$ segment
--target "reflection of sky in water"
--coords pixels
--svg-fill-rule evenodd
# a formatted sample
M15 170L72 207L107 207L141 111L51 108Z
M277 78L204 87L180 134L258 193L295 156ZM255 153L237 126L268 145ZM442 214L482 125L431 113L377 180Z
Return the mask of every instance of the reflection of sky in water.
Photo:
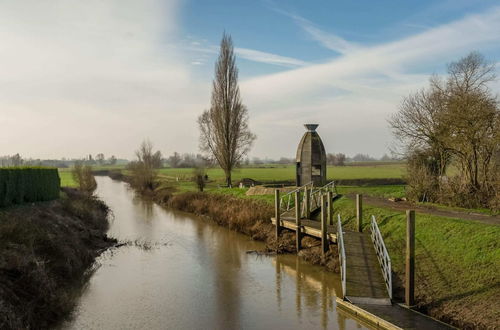
M256 250L264 248L263 243L252 241L247 237L204 221L200 221L188 214L164 210L156 205L139 199L122 183L113 181L106 177L97 177L99 195L113 210L114 218L109 231L110 235L121 240L152 243L152 249L147 250L134 246L127 246L105 252L99 259L101 266L93 276L79 303L74 320L63 326L67 329L231 329L240 328L263 329L306 329L325 328L358 329L359 325L355 321L344 318L335 311L335 291L340 290L338 276L302 262L294 256L265 257L245 253L249 250Z

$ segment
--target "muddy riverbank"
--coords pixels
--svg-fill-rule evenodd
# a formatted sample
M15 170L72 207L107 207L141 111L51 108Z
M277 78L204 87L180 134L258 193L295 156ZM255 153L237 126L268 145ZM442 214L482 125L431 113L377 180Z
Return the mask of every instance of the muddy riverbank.
M41 329L53 326L72 311L75 304L74 292L84 284L95 258L104 250L116 242L105 235L108 227L108 207L98 199L86 197L74 190L65 189L62 199L53 201L0 209L0 329Z

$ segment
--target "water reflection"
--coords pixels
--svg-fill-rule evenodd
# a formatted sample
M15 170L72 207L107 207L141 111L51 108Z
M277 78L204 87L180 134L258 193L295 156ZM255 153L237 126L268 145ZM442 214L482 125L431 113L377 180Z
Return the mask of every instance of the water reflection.
M247 254L246 251L263 249L263 244L251 240L247 237L181 212L165 210L153 203L138 198L122 183L98 177L98 193L112 209L115 215L108 234L122 240L148 242L158 247L151 250L144 250L137 246L124 247L103 255L99 260L102 265L91 279L80 300L75 318L63 326L73 329L89 328L94 329L265 329L275 328L298 329L313 329L324 328L354 329L360 326L354 320L341 316L335 309L335 293L340 291L340 282L338 276L306 263L294 256L284 255L270 257Z

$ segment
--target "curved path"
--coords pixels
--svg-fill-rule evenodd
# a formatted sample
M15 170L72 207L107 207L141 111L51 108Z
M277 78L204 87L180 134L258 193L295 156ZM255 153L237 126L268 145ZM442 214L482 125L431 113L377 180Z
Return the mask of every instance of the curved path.
M487 224L500 225L500 216L494 216L485 214L460 211L454 210L440 209L436 207L418 205L405 201L394 202L387 199L386 198L363 195L363 202L370 205L378 207L387 208L397 211L404 211L410 209L414 209L417 213L421 213L439 216L455 218L480 222ZM355 200L355 194L348 194L347 197Z

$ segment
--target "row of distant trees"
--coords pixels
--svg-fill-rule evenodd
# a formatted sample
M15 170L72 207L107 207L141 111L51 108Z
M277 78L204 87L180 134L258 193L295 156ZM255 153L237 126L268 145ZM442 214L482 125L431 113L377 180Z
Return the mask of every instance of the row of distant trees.
M94 157L91 155L89 155L80 159L68 159L64 158L60 159L33 159L31 158L25 159L18 153L14 155L0 156L0 167L17 166L46 166L62 168L73 166L77 163L84 165L114 165L120 163L124 163L129 162L123 159L119 160L113 155L107 158L102 153L98 154Z

